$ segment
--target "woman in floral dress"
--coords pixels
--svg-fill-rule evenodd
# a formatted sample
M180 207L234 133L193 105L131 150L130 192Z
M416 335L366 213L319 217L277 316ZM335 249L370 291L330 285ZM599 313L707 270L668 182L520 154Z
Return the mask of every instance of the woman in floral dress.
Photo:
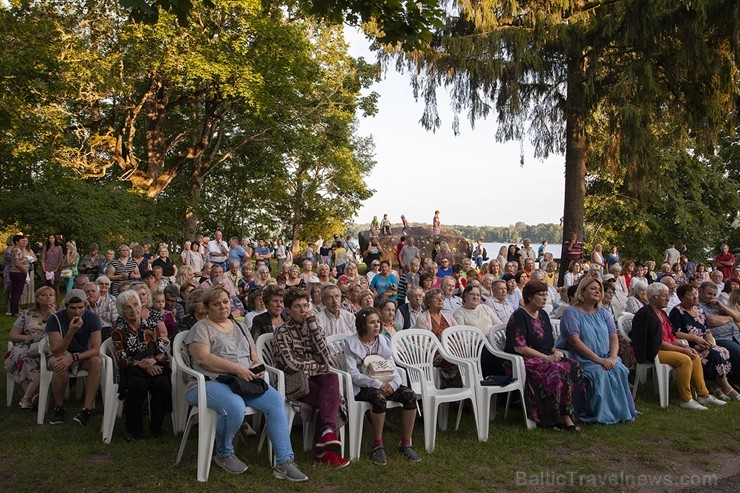
M523 294L524 306L517 309L510 318L506 330L506 352L523 356L527 375L525 387L525 401L528 418L544 428L565 429L569 431L581 431L572 418L575 413L584 412L586 385L579 363L569 358L555 348L555 342L549 317L543 309L547 300L547 285L540 281L531 281L524 286Z
M702 309L698 305L698 291L692 284L682 284L676 291L681 303L672 309L669 318L677 338L687 341L700 357L705 381L713 388L715 397L725 400L740 401L740 394L729 384L727 377L731 371L730 355L727 349L717 345L706 323L706 318Z
M53 288L48 286L43 286L35 292L35 307L23 310L14 323L10 332L9 338L14 344L13 348L6 354L4 363L6 370L16 383L20 384L24 390L24 394L19 403L22 409L32 409L32 401L38 393L40 376L39 369L40 360L38 350L38 343L45 335L46 320L56 311L56 294Z

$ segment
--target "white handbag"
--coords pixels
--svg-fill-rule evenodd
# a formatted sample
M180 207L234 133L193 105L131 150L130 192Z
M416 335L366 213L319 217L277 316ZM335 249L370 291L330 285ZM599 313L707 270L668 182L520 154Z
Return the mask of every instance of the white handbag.
M395 369L391 362L378 355L370 355L364 358L362 366L362 372L366 375L374 379L387 384L393 380L395 373Z

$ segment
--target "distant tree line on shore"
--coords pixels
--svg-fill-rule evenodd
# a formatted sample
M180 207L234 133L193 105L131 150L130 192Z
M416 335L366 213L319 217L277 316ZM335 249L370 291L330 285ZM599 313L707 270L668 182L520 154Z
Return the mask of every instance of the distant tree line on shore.
M456 231L458 235L474 240L481 238L486 242L520 243L525 238L529 238L534 244L546 240L550 243L559 243L562 238L562 225L552 223L541 223L534 225L528 225L523 222L518 222L508 226L486 226L464 225L442 225ZM354 237L360 232L370 230L369 222L364 224L353 224L348 227L348 234ZM394 223L392 227L393 232L400 234L402 226L400 223ZM424 227L431 230L431 225L423 223L409 223L414 227Z

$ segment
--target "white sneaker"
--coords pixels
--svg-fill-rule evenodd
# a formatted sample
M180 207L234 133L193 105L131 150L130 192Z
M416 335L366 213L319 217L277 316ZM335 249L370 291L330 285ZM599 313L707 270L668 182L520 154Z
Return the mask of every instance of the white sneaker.
M709 410L704 406L699 403L696 400L692 399L686 402L682 402L678 405L683 409L694 410L704 411Z
M697 397L697 401L701 404L707 406L705 405L710 404L718 406L722 406L726 405L726 402L717 398L710 394L706 395L708 396L702 397Z

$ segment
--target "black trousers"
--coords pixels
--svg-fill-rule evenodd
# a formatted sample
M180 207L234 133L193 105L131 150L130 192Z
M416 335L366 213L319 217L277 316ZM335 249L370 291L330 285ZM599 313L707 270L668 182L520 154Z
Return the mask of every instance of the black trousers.
M159 435L165 414L171 410L171 390L170 373L168 369L161 374L153 376L139 372L127 375L127 386L124 404L125 424L126 432L135 437L143 436L143 403L150 394L150 430L153 435Z

